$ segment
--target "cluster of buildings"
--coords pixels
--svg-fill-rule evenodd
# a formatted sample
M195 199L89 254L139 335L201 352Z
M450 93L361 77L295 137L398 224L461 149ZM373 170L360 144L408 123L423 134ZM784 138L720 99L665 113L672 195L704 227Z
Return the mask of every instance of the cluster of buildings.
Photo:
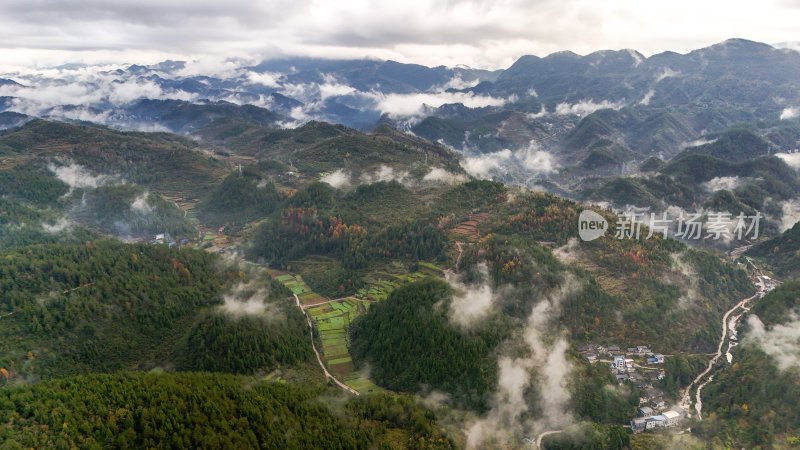
M659 413L651 407L644 406L639 409L639 417L632 419L630 423L630 427L634 433L661 428L669 428L678 426L686 416L686 412L681 408L677 406Z
M632 419L630 423L631 428L634 432L638 432L660 428L668 428L676 426L686 417L686 413L679 407L669 408L663 391L654 385L659 381L664 379L666 375L663 365L665 361L665 355L654 352L646 345L624 348L614 345L605 346L592 344L579 348L581 355L593 364L598 362L608 364L609 369L619 383L631 382L641 390L639 417Z
M605 347L601 345L588 345L580 348L581 353L590 363L601 362L609 363L610 367L618 382L632 381L633 382L658 381L664 378L665 371L656 366L664 363L665 359L664 354L654 353L647 345L641 345L634 347L630 347L624 350L618 346L612 345ZM644 365L655 366L657 367L648 367Z

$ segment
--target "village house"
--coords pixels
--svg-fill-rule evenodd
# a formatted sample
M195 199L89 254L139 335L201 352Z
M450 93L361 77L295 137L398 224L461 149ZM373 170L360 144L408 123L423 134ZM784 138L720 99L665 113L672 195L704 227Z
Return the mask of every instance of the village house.
M634 433L638 433L643 431L650 430L657 428L662 428L667 426L667 418L662 415L657 415L653 416L649 416L631 419L630 426Z
M655 398L651 400L650 404L653 408L658 410L662 410L666 408L666 402L661 398Z
M165 232L166 233L156 234L150 244L156 245L160 245L165 244L172 248L175 244L175 241L170 234Z
M680 414L675 411L669 410L662 413L662 414L666 419L666 427L672 427L677 426L680 422L682 418Z
M655 414L655 409L646 406L639 409L640 416L631 420L630 425L632 431L636 433L657 428L664 428L675 427L679 425L681 421L685 416L685 412L680 407L676 407L659 414Z

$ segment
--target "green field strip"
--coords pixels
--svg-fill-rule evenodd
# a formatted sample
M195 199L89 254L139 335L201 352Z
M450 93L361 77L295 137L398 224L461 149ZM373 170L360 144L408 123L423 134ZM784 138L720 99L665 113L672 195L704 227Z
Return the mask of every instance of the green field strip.
M330 312L321 313L314 316L316 320L321 321L325 321L339 317L343 317L344 313L340 311L328 311Z
M323 339L323 345L345 345L346 343L346 337L343 335L339 335L341 336L337 336L327 337Z
M353 389L357 391L362 393L367 392L371 392L376 391L381 389L377 386L367 378L361 377L356 378L344 381L344 383Z
M344 357L332 359L327 360L328 364L332 366L340 364L343 364L352 362L352 358L349 356L345 357Z
M321 341L323 341L323 345L346 345L347 341L347 339L345 335L336 335L334 336L327 336Z
M341 345L329 346L324 346L323 352L327 358L350 357L346 344Z
M330 357L334 355L342 355L347 353L347 340L338 340L326 342L323 342L323 349L327 356ZM344 354L338 350L344 347Z
M306 309L307 312L316 318L317 316L329 313L333 309L328 305L330 304L326 304L322 305L316 306Z

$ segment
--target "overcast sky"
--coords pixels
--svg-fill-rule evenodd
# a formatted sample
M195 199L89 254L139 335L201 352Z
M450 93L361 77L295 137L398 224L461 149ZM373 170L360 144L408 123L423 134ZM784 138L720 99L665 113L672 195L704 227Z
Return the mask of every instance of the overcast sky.
M715 0L602 0L405 0L397 1L345 0L331 1L299 0L0 0L0 60L2 65L50 66L67 62L100 63L153 63L167 58L196 59L213 63L231 57L255 60L282 54L350 58L372 57L433 65L467 64L474 67L504 68L523 54L543 55L566 49L582 54L601 49L634 48L648 55L665 50L686 51L737 36L768 43L800 40L800 0L719 1Z

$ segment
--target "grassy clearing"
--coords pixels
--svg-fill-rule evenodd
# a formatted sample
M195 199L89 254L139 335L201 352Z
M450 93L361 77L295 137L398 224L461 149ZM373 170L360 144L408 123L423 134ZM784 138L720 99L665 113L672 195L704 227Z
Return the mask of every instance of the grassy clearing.
M385 300L392 291L405 284L415 282L431 276L441 277L443 273L442 269L432 263L419 263L417 272L409 273L403 265L388 266L382 271L375 271L367 277L367 286L359 290L355 296L334 300L330 300L313 291L303 280L302 276L270 269L270 275L289 289L297 296L313 323L321 344L320 352L329 371L347 385L359 392L375 392L383 390L370 381L367 374L356 372L349 352L348 327L358 316L367 312L372 303Z

